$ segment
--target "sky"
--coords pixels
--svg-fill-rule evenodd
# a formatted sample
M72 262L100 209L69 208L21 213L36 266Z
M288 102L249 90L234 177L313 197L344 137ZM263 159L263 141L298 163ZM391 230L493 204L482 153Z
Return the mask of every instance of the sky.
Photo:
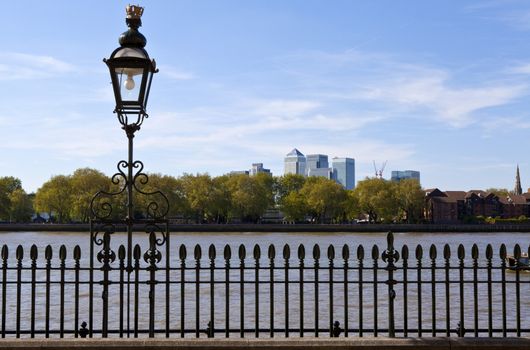
M145 9L140 30L147 38L147 50L161 71L154 77L147 109L149 117L135 137L135 158L143 161L148 172L178 176L184 173L207 173L216 176L235 170L249 169L252 163L261 162L276 175L283 175L283 157L295 147L305 154L320 153L335 157L350 157L356 159L356 181L374 174L373 162L387 162L384 177L389 178L392 170L420 170L422 187L458 190L514 187L516 165L520 166L523 189L530 188L530 1L425 1L421 0L333 1L294 0L286 1L177 1L145 0L140 3ZM39 1L19 0L2 2L3 16L0 27L4 34L0 54L0 176L18 176L27 192L35 191L53 175L72 173L76 168L91 167L113 175L118 161L126 157L126 138L113 112L115 105L108 70L102 59L119 46L117 39L125 29L125 1Z

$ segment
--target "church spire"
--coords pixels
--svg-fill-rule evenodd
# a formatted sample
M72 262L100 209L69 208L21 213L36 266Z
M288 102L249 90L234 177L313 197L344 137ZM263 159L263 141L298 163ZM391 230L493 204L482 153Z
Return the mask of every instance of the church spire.
M517 164L516 174L516 178L514 192L515 195L520 195L522 194L522 190L520 178L519 166Z

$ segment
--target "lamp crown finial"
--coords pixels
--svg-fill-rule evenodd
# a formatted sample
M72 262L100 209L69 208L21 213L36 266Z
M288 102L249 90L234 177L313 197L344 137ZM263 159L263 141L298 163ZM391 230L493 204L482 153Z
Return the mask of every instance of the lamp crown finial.
M144 8L138 5L130 5L130 4L126 6L127 19L140 19L143 13L144 9Z

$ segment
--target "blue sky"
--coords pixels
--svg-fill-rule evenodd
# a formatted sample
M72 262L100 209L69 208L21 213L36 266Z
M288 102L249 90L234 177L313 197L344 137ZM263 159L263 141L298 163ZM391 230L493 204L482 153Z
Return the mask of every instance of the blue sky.
M372 161L388 161L385 177L393 170L420 170L423 186L452 190L484 189L490 187L513 188L516 163L520 164L523 189L530 187L530 3L526 1L301 1L147 1L140 3L145 9L141 31L148 39L147 50L161 68L153 82L148 109L150 116L136 137L136 158L143 160L148 171L175 175L202 172L218 175L234 170L248 169L253 162L262 162L278 176L283 173L283 158L294 146L306 154L319 153L356 158L356 180L373 175ZM126 1L15 1L3 2L3 43L0 52L0 150L0 176L18 176L28 191L34 191L53 174L68 174L80 167L93 167L112 175L117 161L126 157L126 138L112 112L114 103L107 69L102 60L116 48L118 35L126 29L124 17Z

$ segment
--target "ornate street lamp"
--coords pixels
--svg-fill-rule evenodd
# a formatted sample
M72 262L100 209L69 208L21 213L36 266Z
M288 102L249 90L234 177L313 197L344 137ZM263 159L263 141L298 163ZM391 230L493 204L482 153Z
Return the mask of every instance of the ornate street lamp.
M143 7L129 5L127 8L127 14L126 23L130 28L119 37L120 47L114 50L109 59L103 59L109 68L116 101L116 106L115 113L117 113L119 121L128 135L138 130L144 119L147 116L146 109L153 74L158 72L155 61L150 59L148 53L144 48L147 42L145 37L137 30L141 25L141 17L143 13Z
M145 49L146 39L138 30L141 25L141 17L144 10L141 6L129 5L126 9L126 22L129 29L120 36L119 41L120 47L114 50L109 58L104 60L109 69L116 102L115 113L128 139L128 159L117 162L117 172L111 178L115 191L99 191L93 198L90 205L91 216L90 227L91 234L90 251L90 260L91 272L94 267L94 257L101 263L104 276L104 281L108 281L108 274L112 269L110 264L115 260L116 255L110 246L111 235L116 231L116 226L125 225L127 233L127 319L127 335L131 334L129 318L131 276L133 255L136 262L139 257L139 247L133 247L133 228L140 225L149 236L149 247L143 256L144 261L149 264L149 270L154 273L157 264L161 259L161 252L156 248L166 244L166 258L168 262L169 248L168 222L166 218L169 208L167 197L161 191L147 192L142 187L148 183L148 176L143 171L143 162L133 159L133 138L148 115L146 109L153 74L158 72L155 61L151 59ZM107 336L108 315L108 283L103 283L102 303L103 307L102 331L103 337ZM146 196L145 206L142 218L135 215L134 199ZM114 210L114 206L126 200L126 216L119 219L119 212ZM90 297L89 314L89 329L93 330L92 315L93 282L89 288ZM149 335L154 337L154 314L150 315ZM122 260L126 250L120 247L117 254ZM154 296L150 301L150 313L154 313ZM95 249L98 245L101 249L95 256ZM151 289L150 295L154 295L154 283Z

